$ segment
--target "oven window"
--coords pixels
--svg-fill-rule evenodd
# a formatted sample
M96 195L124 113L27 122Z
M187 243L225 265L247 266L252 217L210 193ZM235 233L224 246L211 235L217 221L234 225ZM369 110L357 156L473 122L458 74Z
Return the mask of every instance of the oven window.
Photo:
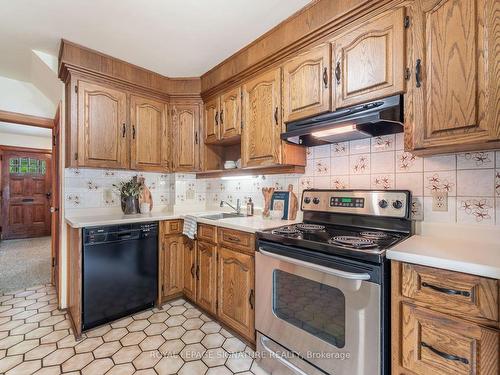
M345 344L345 297L341 290L327 285L279 270L273 270L273 311L277 317L339 348L343 348Z

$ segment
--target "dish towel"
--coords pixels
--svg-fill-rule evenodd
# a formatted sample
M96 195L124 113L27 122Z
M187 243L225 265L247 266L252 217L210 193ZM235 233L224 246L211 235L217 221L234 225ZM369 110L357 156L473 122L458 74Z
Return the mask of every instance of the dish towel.
M194 240L196 238L197 230L197 218L194 216L190 215L186 215L184 218L183 230L183 234L190 238Z

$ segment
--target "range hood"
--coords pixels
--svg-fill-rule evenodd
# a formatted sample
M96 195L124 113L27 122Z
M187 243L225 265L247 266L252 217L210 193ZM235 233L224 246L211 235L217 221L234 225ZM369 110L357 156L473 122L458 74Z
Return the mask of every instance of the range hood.
M286 126L286 132L281 134L282 139L292 143L309 146L313 146L359 139L396 133L403 131L403 99L402 95L398 95L342 109L332 112L289 123Z

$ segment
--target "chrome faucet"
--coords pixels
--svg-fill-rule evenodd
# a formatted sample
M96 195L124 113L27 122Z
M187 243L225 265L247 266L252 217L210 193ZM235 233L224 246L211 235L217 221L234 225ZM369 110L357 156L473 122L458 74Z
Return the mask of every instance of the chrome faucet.
M236 202L236 207L235 207L226 201L221 200L220 203L220 207L223 207L224 205L225 204L230 207L234 210L235 210L237 214L241 214L241 204L240 199L237 199Z

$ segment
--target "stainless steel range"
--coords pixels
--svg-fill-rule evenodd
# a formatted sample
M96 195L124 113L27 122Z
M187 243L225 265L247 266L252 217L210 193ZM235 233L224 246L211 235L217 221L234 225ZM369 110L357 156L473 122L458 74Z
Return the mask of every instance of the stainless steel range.
M304 214L302 223L257 233L258 252L256 256L256 319L258 360L261 366L272 374L284 374L384 375L390 372L389 307L390 264L385 257L386 250L411 235L410 207L411 197L409 191L333 190L304 190L302 197L302 210Z

